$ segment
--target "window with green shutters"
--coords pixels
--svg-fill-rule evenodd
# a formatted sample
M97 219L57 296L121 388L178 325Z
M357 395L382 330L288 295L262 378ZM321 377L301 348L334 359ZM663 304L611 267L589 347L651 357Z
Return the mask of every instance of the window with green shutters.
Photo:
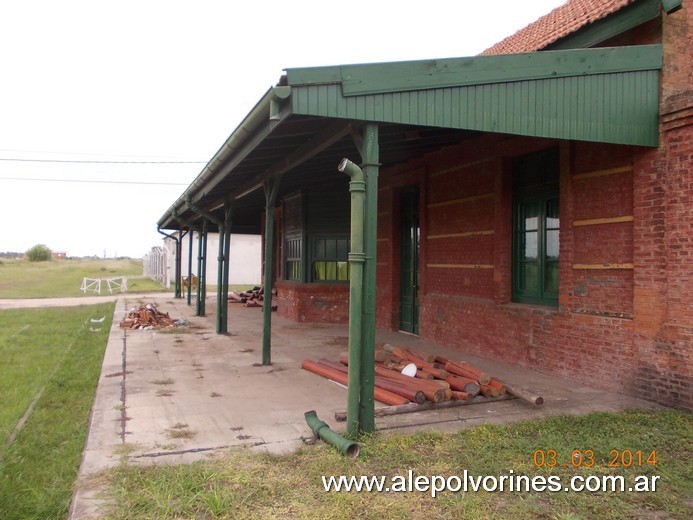
M553 150L532 154L518 158L513 163L513 264L512 297L513 301L556 306L558 302L559 274L559 169L558 150Z

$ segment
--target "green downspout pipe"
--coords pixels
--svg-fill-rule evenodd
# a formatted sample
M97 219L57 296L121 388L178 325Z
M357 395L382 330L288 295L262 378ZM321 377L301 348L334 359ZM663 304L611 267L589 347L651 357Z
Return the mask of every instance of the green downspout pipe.
M217 303L216 330L217 334L221 334L223 329L222 324L222 296L221 285L223 280L224 244L225 231L224 222L217 219L209 213L196 206L189 197L185 200L189 208L217 225L219 237L218 263L217 290Z
M265 229L264 268L263 288L264 292L263 307L263 334L262 365L271 365L271 315L272 293L273 260L274 240L274 207L279 189L280 177L276 177L266 181L264 187L266 202Z
M304 413L304 417L308 425L311 429L316 437L320 438L336 447L342 455L346 455L350 458L355 458L359 455L360 447L356 442L346 439L329 428L329 426L318 418L315 411L313 410Z
M364 173L361 168L345 157L338 165L338 170L351 178L349 185L351 196L351 230L350 235L351 245L348 257L350 266L349 328L348 339L348 391L347 414L347 431L351 436L356 435L362 431L362 427L360 415L361 385L360 379L362 358L362 317L361 313L363 302L363 277L365 260L364 241L364 226L366 187Z
M375 335L376 283L377 237L377 210L379 159L378 126L374 124L366 124L364 131L363 147L361 153L363 162L361 166L365 174L366 188L366 202L364 222L364 229L365 237L364 242L365 256L362 319L362 348L360 417L362 430L369 433L375 431L374 379Z
M176 260L175 271L175 281L174 298L181 298L181 289L180 272L181 268L180 261L180 243L178 238L173 235L163 232L158 225L157 228L157 232L175 241Z

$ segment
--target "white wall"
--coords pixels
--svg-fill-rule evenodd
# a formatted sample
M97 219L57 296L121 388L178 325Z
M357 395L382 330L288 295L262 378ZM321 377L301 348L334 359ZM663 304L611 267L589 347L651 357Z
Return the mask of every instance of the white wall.
M261 263L262 255L261 235L231 234L230 246L229 285L261 285ZM218 265L218 252L219 238L217 233L208 233L206 259L206 273L208 285L217 285ZM181 251L181 268L182 276L187 276L188 270L189 246L191 234L187 234L182 238ZM173 280L175 273L175 243L172 239L164 238L165 247L170 251L168 270L169 274L168 279ZM198 233L192 232L192 272L197 276L198 248Z

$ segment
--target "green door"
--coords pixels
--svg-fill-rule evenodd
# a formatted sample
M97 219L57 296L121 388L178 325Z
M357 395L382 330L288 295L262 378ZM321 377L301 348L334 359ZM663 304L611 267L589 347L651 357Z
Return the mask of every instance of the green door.
M400 297L400 330L418 335L418 272L419 250L419 191L417 186L404 189L401 195L401 270Z

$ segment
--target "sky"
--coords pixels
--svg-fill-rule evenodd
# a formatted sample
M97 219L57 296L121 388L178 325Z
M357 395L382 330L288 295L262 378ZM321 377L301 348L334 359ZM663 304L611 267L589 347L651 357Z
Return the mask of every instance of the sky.
M276 85L285 68L473 56L559 6L566 0L497 0L489 3L476 0L355 0L336 2L307 0L247 2L211 0L110 0L24 0L0 2L0 252L23 252L39 243L72 256L141 257L163 240L155 224L194 179L270 86Z

